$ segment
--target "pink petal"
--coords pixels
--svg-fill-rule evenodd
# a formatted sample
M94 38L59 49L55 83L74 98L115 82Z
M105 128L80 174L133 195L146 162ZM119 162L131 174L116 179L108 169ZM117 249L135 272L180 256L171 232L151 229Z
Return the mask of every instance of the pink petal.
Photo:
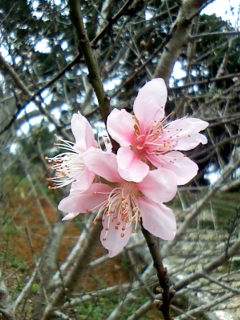
M171 209L162 204L157 204L151 201L142 198L139 201L139 205L143 223L143 227L155 236L159 237L165 240L171 240L175 237L176 231L176 220L174 215Z
M201 143L204 144L208 143L207 142L207 138L204 135L200 134L193 134L189 136L182 137L179 139L177 144L174 148L174 150L181 150L185 151L190 150L194 148Z
M148 174L149 170L149 169L148 165L141 161L138 155L138 154L133 152L130 147L122 147L118 150L117 154L118 170L122 178L128 181L133 181L138 182L142 181L144 177Z
M164 116L164 110L167 98L167 89L164 80L159 78L157 78L148 82L140 89L137 97L134 102L133 109L136 116L140 123L141 127L147 128L153 124L154 120L160 121Z
M98 206L105 200L107 199L110 192L111 192L112 188L104 184L95 183L91 185L91 186L87 191L81 192L80 188L81 188L80 182L73 182L72 185L69 196L60 201L58 209L66 213L70 213L75 216L81 213L86 213L93 210ZM66 217L63 219L66 220Z
M143 181L137 184L137 188L148 198L155 202L160 204L160 203L169 201L175 196L177 189L177 183L175 174L170 171L170 170L163 168L158 168L160 169L150 171L147 176L143 179Z
M64 217L62 220L63 221L71 220L80 214L78 213L70 213L65 216Z
M105 216L103 220L103 229L101 233L100 238L102 244L105 248L109 250L109 257L113 257L117 255L117 254L121 252L128 242L131 235L132 229L131 225L127 226L123 236L120 235L123 234L123 232L120 228L116 230L115 227L115 222L114 224L111 217L107 217Z
M208 126L208 122L195 118L183 118L174 121L169 124L164 130L164 138L168 143L168 140L173 141L174 146L174 150L190 150L196 147L199 143L206 144L208 139L203 135L197 132L204 130Z
M196 175L198 171L198 167L197 164L180 152L176 151L171 151L173 152L168 152L168 153L157 156L156 155L149 157L149 161L154 164L157 168L163 167L171 171L175 174L177 181L177 185L183 185L190 181Z
M87 152L84 153L83 158L85 164L88 169L103 178L111 182L121 182L122 180L118 172L118 167L117 162L116 155L110 152L105 152L99 149L94 148L90 148Z
M75 114L73 114L71 122L71 128L75 138L76 144L76 148L81 151L83 151L87 150L90 146L96 147L97 145L95 140L94 137L93 131L91 126L87 119L79 113Z
M134 129L135 121L133 120L133 116L125 110L123 108L122 110L114 109L110 114L108 117L107 122L107 127L108 131L112 138L116 141L122 146L127 146L131 144L132 138L134 135Z
M79 191L84 191L88 189L92 183L94 179L95 175L96 174L90 171L86 168L82 171L81 175L77 176L76 175L76 179L80 181L79 186Z
M171 128L177 130L175 129L179 129L182 131L178 133L181 135L185 135L188 134L197 133L207 128L209 124L209 123L200 119L196 118L182 118L171 122L167 127L168 129Z

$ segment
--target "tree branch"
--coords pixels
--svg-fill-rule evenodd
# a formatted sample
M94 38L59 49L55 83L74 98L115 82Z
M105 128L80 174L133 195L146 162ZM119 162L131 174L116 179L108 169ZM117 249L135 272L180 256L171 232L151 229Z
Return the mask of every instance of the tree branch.
M36 100L36 95L34 95L34 99L30 91L25 85L20 78L13 68L6 62L4 58L0 55L0 66L2 63L2 66L7 72L13 80L19 89L20 88L27 98L23 100L29 99L27 100L29 101L23 105L25 106L17 105L17 110L8 124L0 131L0 135L2 134L11 127L11 126L17 118L22 109L24 109L27 104L32 100L35 102L41 114L45 115L49 121L50 123L54 124L56 128L65 138L69 140L70 138L67 133L63 130L62 129L57 122L51 115L46 108L43 108L41 104L43 101L42 96L41 98L41 93L38 93L42 101Z
M158 249L156 238L152 235L143 227L142 222L141 224L142 232L145 238L154 263L154 266L156 270L158 279L159 280L159 284L162 289L162 304L159 309L160 309L163 315L164 319L165 320L172 320L172 317L170 315L170 304L174 294L173 291L170 290L169 281L167 273L167 269L164 267L160 253L159 248Z
M91 45L84 27L81 10L80 4L80 0L69 0L70 13L72 21L75 26L77 33L79 41L79 48L83 55L85 59L89 72L89 80L92 85L98 100L101 116L106 124L108 114L110 113L110 102L105 92L101 81L99 68L98 67L98 63L96 58L92 50Z
M183 1L177 17L171 28L170 34L171 32L173 35L165 48L156 68L154 75L154 77L159 77L164 78L165 82L168 83L170 77L175 63L181 53L184 46L187 42L189 38L189 34L190 32L192 19L196 16L205 4L210 1L204 0L186 0Z

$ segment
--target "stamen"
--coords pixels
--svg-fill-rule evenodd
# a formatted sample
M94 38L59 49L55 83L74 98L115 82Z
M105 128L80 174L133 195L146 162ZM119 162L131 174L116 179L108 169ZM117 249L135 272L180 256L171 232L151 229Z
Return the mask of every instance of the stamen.
M95 222L101 218L102 218L102 223L104 223L104 238L107 239L109 230L113 228L116 230L121 230L120 237L124 237L127 229L134 221L134 230L136 230L138 222L140 215L137 198L141 196L139 192L136 188L134 183L128 182L115 187L109 192L93 192L94 195L101 194L106 195L106 199L95 207L90 209L93 211L98 210L94 221Z
M56 175L48 180L48 182L54 182L55 186L50 187L53 189L63 187L75 181L77 177L81 175L85 168L82 158L81 154L75 150L75 143L62 139L58 139L59 143L54 144L62 149L63 149L69 152L64 152L59 154L52 158L45 157L49 164L51 169L56 171Z

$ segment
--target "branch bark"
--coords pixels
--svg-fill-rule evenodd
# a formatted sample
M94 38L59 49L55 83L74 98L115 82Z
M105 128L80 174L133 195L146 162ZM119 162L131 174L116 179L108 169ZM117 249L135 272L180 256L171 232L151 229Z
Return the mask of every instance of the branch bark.
M105 92L101 81L99 67L98 69L98 64L97 60L93 51L87 34L84 27L82 15L80 6L81 2L80 0L69 0L70 13L72 21L75 26L79 41L79 49L82 53L85 59L86 63L89 73L89 80L92 85L98 100L101 114L104 121L106 124L108 114L110 113L110 102Z
M154 77L160 77L165 79L166 83L168 83L170 77L175 63L181 53L183 48L189 40L189 36L191 28L192 19L196 16L203 7L205 5L211 1L205 0L186 0L183 1L177 17L171 28L170 33L172 36L170 40L166 46L155 70Z
M172 320L172 318L170 314L170 307L171 299L173 298L174 294L172 290L170 289L169 280L167 272L167 269L164 267L160 253L160 251L157 244L157 239L146 230L141 223L142 232L145 238L150 252L153 260L157 275L160 287L162 290L162 303L159 309L162 313L164 318L164 320Z

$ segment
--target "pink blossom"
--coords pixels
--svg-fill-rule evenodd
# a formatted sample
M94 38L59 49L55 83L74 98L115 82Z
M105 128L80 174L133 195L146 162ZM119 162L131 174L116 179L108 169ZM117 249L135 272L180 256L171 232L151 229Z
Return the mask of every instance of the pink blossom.
M206 144L207 140L205 136L199 133L207 127L208 123L196 118L184 118L167 123L164 117L164 109L167 98L167 90L163 79L158 78L151 81L141 88L134 102L133 109L135 115L130 114L125 110L114 109L108 117L107 124L108 131L112 138L117 141L120 145L117 155L118 169L121 177L129 181L133 181L138 182L142 181L153 167L161 168L165 168L171 171L175 174L178 186L184 184L191 180L197 173L198 169L197 165L178 150L190 150L196 147L199 143Z
M103 229L100 236L103 246L109 250L109 256L112 257L118 254L127 243L130 237L131 233L135 233L138 222L142 218L143 227L154 235L166 240L172 240L176 232L176 224L175 217L171 210L162 203L169 201L175 196L177 186L175 175L169 170L165 168L150 171L141 182L137 183L124 180L119 176L116 155L98 149L90 148L84 155L84 161L88 168L100 177L99 183L93 183L88 190L82 191L80 181L76 181L72 185L69 196L62 200L59 205L59 209L67 213L63 220L71 219L82 213L88 213L91 211L97 211L96 219L102 219Z
M73 134L75 138L75 143L68 141L60 139L58 141L55 145L66 151L52 158L46 158L51 165L51 169L56 170L56 174L54 178L49 178L46 180L54 184L48 188L53 189L65 186L75 181L81 181L78 187L82 190L86 190L90 186L94 179L95 174L88 169L85 165L83 158L84 153L91 147L97 147L97 146L91 126L86 118L79 113L77 114L73 114L71 122L71 127Z

